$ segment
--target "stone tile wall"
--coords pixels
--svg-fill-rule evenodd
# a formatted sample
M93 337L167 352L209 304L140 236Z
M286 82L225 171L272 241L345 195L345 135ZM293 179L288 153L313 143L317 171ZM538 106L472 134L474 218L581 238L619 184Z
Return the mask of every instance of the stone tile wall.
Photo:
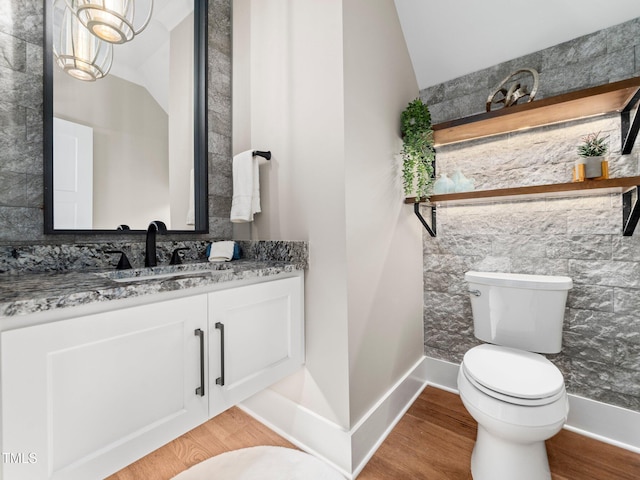
M87 241L85 236L45 236L43 232L43 135L42 121L43 87L43 0L0 0L0 245L37 243L46 244L75 244ZM232 228L229 218L231 193L231 0L209 0L208 103L209 220L210 234L193 237L231 238ZM99 242L132 237L113 234L108 236L91 236L90 241ZM135 241L143 241L142 236Z
M476 270L559 275L568 275L574 280L565 315L563 352L549 357L564 372L568 392L640 412L640 230L632 237L621 236L621 194L598 194L592 196L551 198L466 205L442 205L437 209L438 237L424 236L424 318L426 355L459 363L465 351L479 343L473 335L471 310L464 278L464 271ZM640 18L422 91L421 96L430 107L435 123L482 111L489 91L513 70L524 67L535 67L540 73L540 98L640 75ZM608 115L597 119L583 120L437 148L437 172L451 174L460 169L464 175L474 178L478 189L570 182L576 146L584 134L601 131L608 136L612 150L609 160L612 177L639 175L640 145L630 155L620 156L620 128L618 115Z

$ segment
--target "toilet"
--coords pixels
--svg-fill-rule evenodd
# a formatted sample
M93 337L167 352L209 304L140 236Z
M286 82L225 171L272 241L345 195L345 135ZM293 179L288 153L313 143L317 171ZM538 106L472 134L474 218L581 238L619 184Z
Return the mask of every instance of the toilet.
M478 424L477 437L470 460L473 480L551 480L551 475L544 441L560 431L567 418L569 407L563 376L557 367L541 354L557 353L561 350L564 313L568 291L573 285L569 277L469 271L465 275L471 300L475 336L486 344L479 345L466 352L459 370L457 382L460 396L465 407Z

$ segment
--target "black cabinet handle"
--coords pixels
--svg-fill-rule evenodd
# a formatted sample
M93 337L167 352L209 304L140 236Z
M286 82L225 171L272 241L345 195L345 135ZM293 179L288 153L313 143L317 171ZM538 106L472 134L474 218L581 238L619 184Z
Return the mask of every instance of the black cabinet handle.
M194 332L195 335L199 337L200 347L200 385L195 391L196 395L203 396L205 395L205 368L204 345L204 332L200 329L196 329Z
M225 386L225 365L224 347L225 343L224 338L224 325L220 322L215 323L215 328L220 330L220 358L221 372L220 376L216 380L216 385Z

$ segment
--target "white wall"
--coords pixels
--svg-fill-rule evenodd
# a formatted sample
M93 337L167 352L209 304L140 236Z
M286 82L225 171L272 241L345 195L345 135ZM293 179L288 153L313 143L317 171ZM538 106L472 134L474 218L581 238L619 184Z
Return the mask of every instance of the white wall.
M307 348L306 370L273 387L278 393L348 430L422 355L422 280L420 224L404 205L395 154L400 150L399 115L408 102L417 97L418 91L392 0L323 0L234 0L234 107L239 95L250 96L250 107L234 109L234 153L250 148L271 149L274 159L261 167L262 208L251 231L254 240L308 240L310 247L310 263L306 278L305 301ZM242 31L250 33L249 49L237 36Z
M234 11L243 8L236 4L250 4L250 92L243 92L237 87L238 75L234 75L234 96L250 95L250 118L240 118L239 112L234 110L234 126L249 127L251 144L237 145L238 151L255 148L273 151L272 161L260 167L262 213L257 215L252 237L259 239L307 240L310 244L310 266L306 279L307 373L282 388L290 388L288 395L325 417L346 427L349 423L348 398L348 350L344 189L344 153L341 6L340 0L317 2L293 0L235 0Z
M352 425L423 355L422 296L422 259L421 225L409 206L404 205L399 164L393 159L401 147L399 125L401 112L417 95L418 88L393 1L381 0L345 0L343 4L345 135L345 166L349 317L350 408Z

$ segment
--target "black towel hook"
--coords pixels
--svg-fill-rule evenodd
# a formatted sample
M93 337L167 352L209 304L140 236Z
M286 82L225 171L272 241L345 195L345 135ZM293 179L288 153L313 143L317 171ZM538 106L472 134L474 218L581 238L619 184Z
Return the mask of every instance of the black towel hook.
M266 160L270 160L271 158L271 152L269 151L259 151L255 150L252 154L254 156L260 156L266 159Z

